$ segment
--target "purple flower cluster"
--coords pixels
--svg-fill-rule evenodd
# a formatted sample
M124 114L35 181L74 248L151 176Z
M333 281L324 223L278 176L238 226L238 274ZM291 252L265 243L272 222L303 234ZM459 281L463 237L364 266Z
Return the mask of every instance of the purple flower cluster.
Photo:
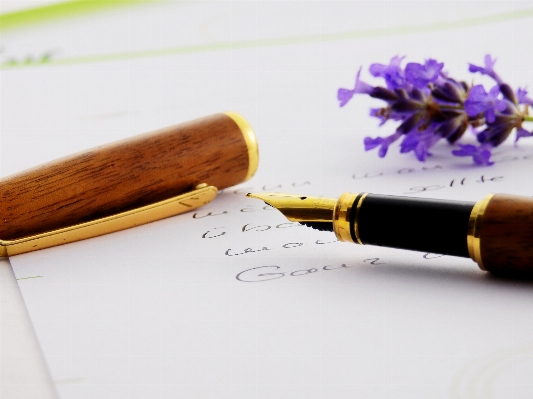
M345 106L355 94L364 94L385 101L386 107L370 109L370 115L379 119L381 125L390 120L400 121L399 125L391 136L364 139L365 150L379 148L378 155L384 158L390 145L401 138L400 152L405 153L413 151L419 161L425 161L430 154L430 148L441 139L445 139L452 144L456 143L463 135L467 129L471 127L480 145L458 144L459 148L452 151L454 156L471 156L477 165L491 165L491 150L503 142L516 128L516 141L521 138L533 136L533 131L527 131L522 126L523 121L533 121L533 117L528 115L528 106L533 105L533 101L527 94L527 90L519 88L515 93L499 76L494 70L495 59L487 54L484 67L469 64L469 71L489 76L497 83L487 92L482 84L470 86L466 83L449 77L443 70L444 64L432 59L426 60L424 64L408 63L403 69L401 65L403 57L393 57L388 65L375 63L370 66L369 71L375 77L384 79L386 87L369 85L360 79L361 69L358 71L353 89L339 89L337 96L341 107Z

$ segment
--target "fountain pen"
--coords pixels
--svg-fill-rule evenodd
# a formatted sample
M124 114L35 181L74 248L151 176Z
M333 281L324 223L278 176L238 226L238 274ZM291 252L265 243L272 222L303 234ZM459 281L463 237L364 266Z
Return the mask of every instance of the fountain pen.
M339 241L395 248L471 258L483 270L498 274L529 275L533 274L533 198L506 194L491 194L477 202L471 202L392 196L364 193L345 193L339 198L310 197L283 193L248 193L248 197L260 199L278 210L288 219L321 231L333 231Z

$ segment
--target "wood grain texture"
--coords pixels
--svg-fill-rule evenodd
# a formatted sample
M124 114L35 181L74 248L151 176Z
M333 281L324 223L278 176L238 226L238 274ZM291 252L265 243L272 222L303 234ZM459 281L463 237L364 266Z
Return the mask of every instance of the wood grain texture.
M488 271L500 274L527 273L533 273L533 198L502 194L496 194L487 205L480 228L480 241L481 257L484 268Z
M40 233L110 215L169 198L189 190L200 183L207 183L221 189L243 182L248 170L248 150L243 135L233 119L222 113L102 146L57 160L0 180L0 240L14 239Z

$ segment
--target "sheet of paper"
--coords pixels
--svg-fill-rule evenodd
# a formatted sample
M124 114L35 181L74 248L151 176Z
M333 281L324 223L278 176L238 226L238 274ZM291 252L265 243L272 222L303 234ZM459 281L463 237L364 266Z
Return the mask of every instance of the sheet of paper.
M335 96L338 87L350 87L360 66L369 81L368 66L374 62L386 63L393 55L407 55L410 62L436 57L455 77L468 80L467 62L480 63L487 52L498 58L497 69L515 88L532 82L533 55L525 46L531 25L532 3L420 3L292 2L166 2L135 5L2 34L3 65L1 86L2 170L3 176L78 150L219 111L234 110L244 115L255 129L260 145L260 167L254 179L221 193L214 202L197 211L106 236L10 258L51 373L62 398L227 398L314 398L337 397L390 398L523 398L533 395L532 282L501 280L482 272L472 260L336 242L333 235L289 223L280 213L243 195L251 191L277 191L334 197L348 191L477 201L492 191L533 195L529 170L533 165L533 142L505 143L494 154L495 166L474 167L469 159L450 157L451 148L442 142L424 164L392 147L384 160L363 149L362 138L392 132L393 125L378 128L367 109L380 103L361 96L340 110ZM38 58L49 51L50 59L40 65L15 65L10 59Z

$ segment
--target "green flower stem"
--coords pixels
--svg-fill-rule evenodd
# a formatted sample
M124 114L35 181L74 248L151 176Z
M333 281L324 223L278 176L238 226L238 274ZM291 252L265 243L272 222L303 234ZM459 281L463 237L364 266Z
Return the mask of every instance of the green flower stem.
M524 117L524 121L528 121L533 122L533 116L525 115Z
M444 105L440 104L438 105L440 109L447 109L464 110L464 107L461 105Z

